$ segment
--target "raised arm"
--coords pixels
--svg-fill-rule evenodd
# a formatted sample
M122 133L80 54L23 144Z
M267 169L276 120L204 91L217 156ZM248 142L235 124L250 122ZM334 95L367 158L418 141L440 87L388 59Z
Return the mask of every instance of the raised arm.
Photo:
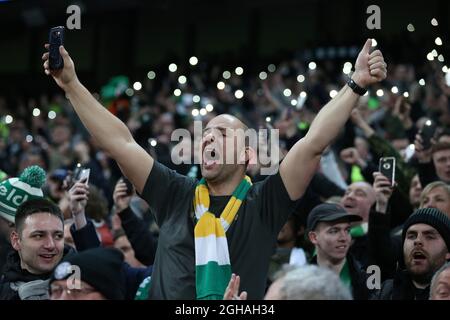
M68 53L62 45L60 51L64 61L64 68L60 70L50 70L48 60L49 54L48 52L43 55L45 73L52 76L58 85L64 90L80 119L89 132L96 140L102 149L110 155L119 165L124 174L133 184L140 193L142 192L147 178L153 166L154 159L141 147L136 143L126 125L100 104L81 83L78 79L75 70L74 64ZM48 45L44 46L48 49Z
M314 120L306 136L294 145L284 159L280 166L280 174L291 199L296 200L300 198L303 194L319 164L322 153L325 149L335 138L348 119L359 97L349 86L345 85L336 96L323 107ZM355 71L352 78L359 86L365 87L385 79L386 75L386 66L381 51L377 50L370 53L371 43L371 39L368 39L358 56L355 66Z

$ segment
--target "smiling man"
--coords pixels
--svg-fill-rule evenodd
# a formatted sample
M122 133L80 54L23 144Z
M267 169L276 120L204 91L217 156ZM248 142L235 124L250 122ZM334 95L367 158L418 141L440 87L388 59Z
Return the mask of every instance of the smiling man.
M64 236L63 217L59 208L47 200L43 199L34 199L26 202L18 208L15 218L15 229L11 235L11 244L15 251L9 255L5 270L0 281L0 299L8 300L25 299L48 299L48 282L44 280L49 279L53 270L62 258L64 250Z
M351 228L351 223L361 221L361 217L357 215L348 213L340 205L324 203L318 206L313 209L308 216L307 224L308 236L309 240L314 244L316 251L316 255L312 258L311 263L323 267L330 269L340 276L341 281L351 290L355 300L364 300L368 298L368 293L366 285L366 277L363 269L359 262L349 253L351 242L350 230Z
M155 213L160 232L149 295L150 299L221 299L233 271L242 276L242 288L247 291L250 299L263 299L270 257L279 231L295 208L295 201L301 198L319 164L322 153L338 134L348 119L360 96L365 94L366 87L386 78L386 64L379 50L370 51L372 42L369 38L357 58L352 78L328 104L323 107L311 125L307 135L293 146L280 165L278 172L253 185L245 173L253 152L241 139L239 132L247 128L237 117L229 115L219 115L208 123L201 140L202 156L201 169L203 178L199 181L180 175L157 162L135 141L126 125L103 107L79 81L75 72L74 64L67 51L61 45L60 52L64 61L64 68L60 70L49 70L49 52L43 55L45 73L52 76L65 93L83 123L102 149L108 153L119 165L122 171L152 208Z
M450 245L450 218L436 208L423 208L418 210L407 219L404 226L402 235L403 243L403 260L400 265L404 264L404 269L397 271L393 279L386 280L382 285L381 289L375 294L374 298L384 300L427 300L429 297L431 280L435 272L445 264L446 260L450 260L450 255L449 251Z

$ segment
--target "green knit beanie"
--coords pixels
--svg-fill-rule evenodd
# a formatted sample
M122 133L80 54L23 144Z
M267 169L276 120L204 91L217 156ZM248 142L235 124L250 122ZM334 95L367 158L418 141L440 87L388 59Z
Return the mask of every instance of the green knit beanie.
M23 203L28 200L40 198L43 198L43 193L41 189L42 185L45 183L46 175L45 171L40 166L30 166L25 169L18 179L17 177L8 179L0 183L0 216L10 222L14 223L15 216L17 208Z

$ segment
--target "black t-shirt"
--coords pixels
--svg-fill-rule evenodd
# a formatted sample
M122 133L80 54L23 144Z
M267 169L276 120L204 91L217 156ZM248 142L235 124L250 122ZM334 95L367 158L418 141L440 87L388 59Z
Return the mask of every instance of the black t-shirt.
M150 299L195 299L196 295L195 284L195 262L193 198L197 180L183 176L169 169L155 161L143 191L142 196L152 208L155 213L157 223L161 227L149 295ZM290 200L279 173L268 177L263 181L253 184L241 206L234 221L226 233L229 249L232 271L241 277L241 290L248 291L248 299L263 299L270 257L273 252L278 233L295 207L296 202ZM229 196L210 196L210 211L219 216L229 199Z

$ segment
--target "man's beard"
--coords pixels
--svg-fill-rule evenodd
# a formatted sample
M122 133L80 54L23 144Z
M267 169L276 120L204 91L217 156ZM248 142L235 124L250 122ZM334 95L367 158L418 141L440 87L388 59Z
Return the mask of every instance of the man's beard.
M428 285L431 283L432 277L434 273L430 270L426 271L428 272L417 274L410 272L409 271L412 280L421 285L427 286Z

